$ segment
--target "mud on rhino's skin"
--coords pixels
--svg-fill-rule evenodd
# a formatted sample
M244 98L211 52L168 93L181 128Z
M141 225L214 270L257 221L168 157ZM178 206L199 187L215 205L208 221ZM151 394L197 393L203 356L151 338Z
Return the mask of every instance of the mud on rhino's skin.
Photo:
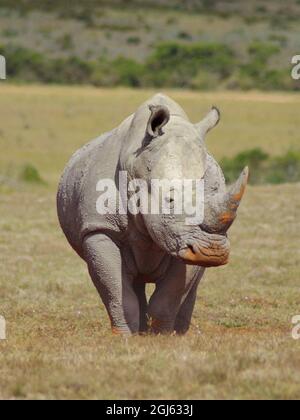
M119 127L93 141L74 154L66 168L61 180L57 198L58 214L61 226L71 246L87 263L90 275L107 309L113 332L128 334L150 331L157 333L185 333L189 328L196 297L197 289L206 267L220 266L228 262L230 246L226 233L234 220L248 180L248 168L244 170L234 186L227 192L223 174L218 164L206 150L205 139L207 133L219 123L220 112L214 107L200 123L192 124L181 107L168 97L158 94L139 107L135 114L126 119ZM96 182L101 179L117 180L119 171L127 171L131 179L143 179L150 183L152 179L201 179L205 181L205 211L203 224L197 226L186 226L181 216L147 215L99 215L96 210ZM145 280L156 284L155 292L148 303L145 294Z

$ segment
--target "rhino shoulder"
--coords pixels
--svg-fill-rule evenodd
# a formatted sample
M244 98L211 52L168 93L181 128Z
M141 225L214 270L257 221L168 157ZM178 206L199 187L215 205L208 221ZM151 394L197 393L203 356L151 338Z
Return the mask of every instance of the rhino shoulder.
M96 203L98 198L97 185L100 180L107 179L114 180L118 164L123 135L125 128L123 124L111 132L105 134L85 145L72 156L64 171L59 185L57 197L57 208L59 220L64 233L71 245L80 256L82 256L82 246L83 238L94 231L118 232L124 224L123 220L117 220L118 216L111 216L99 215L96 210ZM128 124L127 119L125 123Z

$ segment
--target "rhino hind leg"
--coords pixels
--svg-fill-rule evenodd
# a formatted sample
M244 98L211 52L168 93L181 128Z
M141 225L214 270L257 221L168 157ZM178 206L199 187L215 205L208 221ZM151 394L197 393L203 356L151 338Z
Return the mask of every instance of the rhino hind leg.
M113 334L128 335L139 333L140 323L140 306L138 298L133 288L133 279L131 275L127 273L123 264L120 250L116 244L108 237L102 234L95 234L86 238L84 242L84 256L88 266L89 272L95 286L99 293L108 313L111 323Z
M199 278L195 282L186 299L182 305L178 314L176 318L175 325L175 330L178 335L184 335L189 331L191 323L193 313L197 297L197 292L200 281L202 277L203 273L199 274Z
M136 282L134 284L134 290L137 296L139 301L140 313L140 325L139 332L142 333L146 333L148 330L148 314L147 316L148 309L148 304L146 294L146 284L142 280L138 278Z

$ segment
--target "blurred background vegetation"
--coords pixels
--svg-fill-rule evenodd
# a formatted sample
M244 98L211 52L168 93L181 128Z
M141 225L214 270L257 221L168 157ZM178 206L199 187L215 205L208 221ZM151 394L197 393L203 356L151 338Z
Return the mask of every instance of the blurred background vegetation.
M8 78L7 83L34 83L66 85L89 85L99 87L110 87L123 86L133 88L167 89L172 88L200 91L231 90L300 91L300 83L291 78L291 57L299 53L300 24L300 0L252 0L246 3L236 0L109 0L73 0L72 4L67 0L0 0L0 53L6 57ZM271 156L260 147L252 147L235 156L224 158L221 163L228 182L233 181L246 164L250 166L252 184L294 182L300 181L300 154L294 147L281 156ZM18 177L26 181L41 183L39 175L30 166L22 169Z
M100 0L72 1L72 8L68 0L0 0L0 53L7 58L9 79L14 81L65 84L88 84L96 86L161 87L185 88L199 90L229 89L244 90L254 89L267 90L300 90L300 85L291 78L291 57L299 52L300 18L300 0L279 1L255 0L246 3L235 0L151 0L114 0L106 1Z
M260 148L255 148L238 154L232 158L222 158L221 165L227 182L231 183L235 181L245 166L248 165L251 173L250 184L275 184L299 182L300 180L300 152L291 150L281 156L271 157Z

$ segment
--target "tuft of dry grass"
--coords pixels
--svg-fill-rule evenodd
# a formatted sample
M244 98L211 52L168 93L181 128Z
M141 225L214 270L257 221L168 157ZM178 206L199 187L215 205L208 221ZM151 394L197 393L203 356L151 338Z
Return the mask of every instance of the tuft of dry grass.
M6 168L17 168L29 163L36 166L48 185L27 185L19 181L0 185L0 312L7 320L7 341L0 341L0 398L21 399L80 399L175 398L238 399L300 399L300 342L291 338L292 316L300 314L300 297L299 292L300 262L299 236L300 185L249 187L238 218L231 231L232 253L230 266L208 270L199 292L191 330L186 337L137 337L126 339L111 336L106 314L88 276L85 265L70 249L58 226L55 209L55 190L61 172L71 153L87 140L114 126L153 92L122 90L96 90L87 88L1 87L0 105L2 111L0 173L14 173ZM298 95L226 94L201 94L174 91L169 93L184 106L195 122L213 102L220 105L224 112L222 125L211 135L208 144L218 158L258 145L273 153L281 152L299 143L297 110L300 100Z

